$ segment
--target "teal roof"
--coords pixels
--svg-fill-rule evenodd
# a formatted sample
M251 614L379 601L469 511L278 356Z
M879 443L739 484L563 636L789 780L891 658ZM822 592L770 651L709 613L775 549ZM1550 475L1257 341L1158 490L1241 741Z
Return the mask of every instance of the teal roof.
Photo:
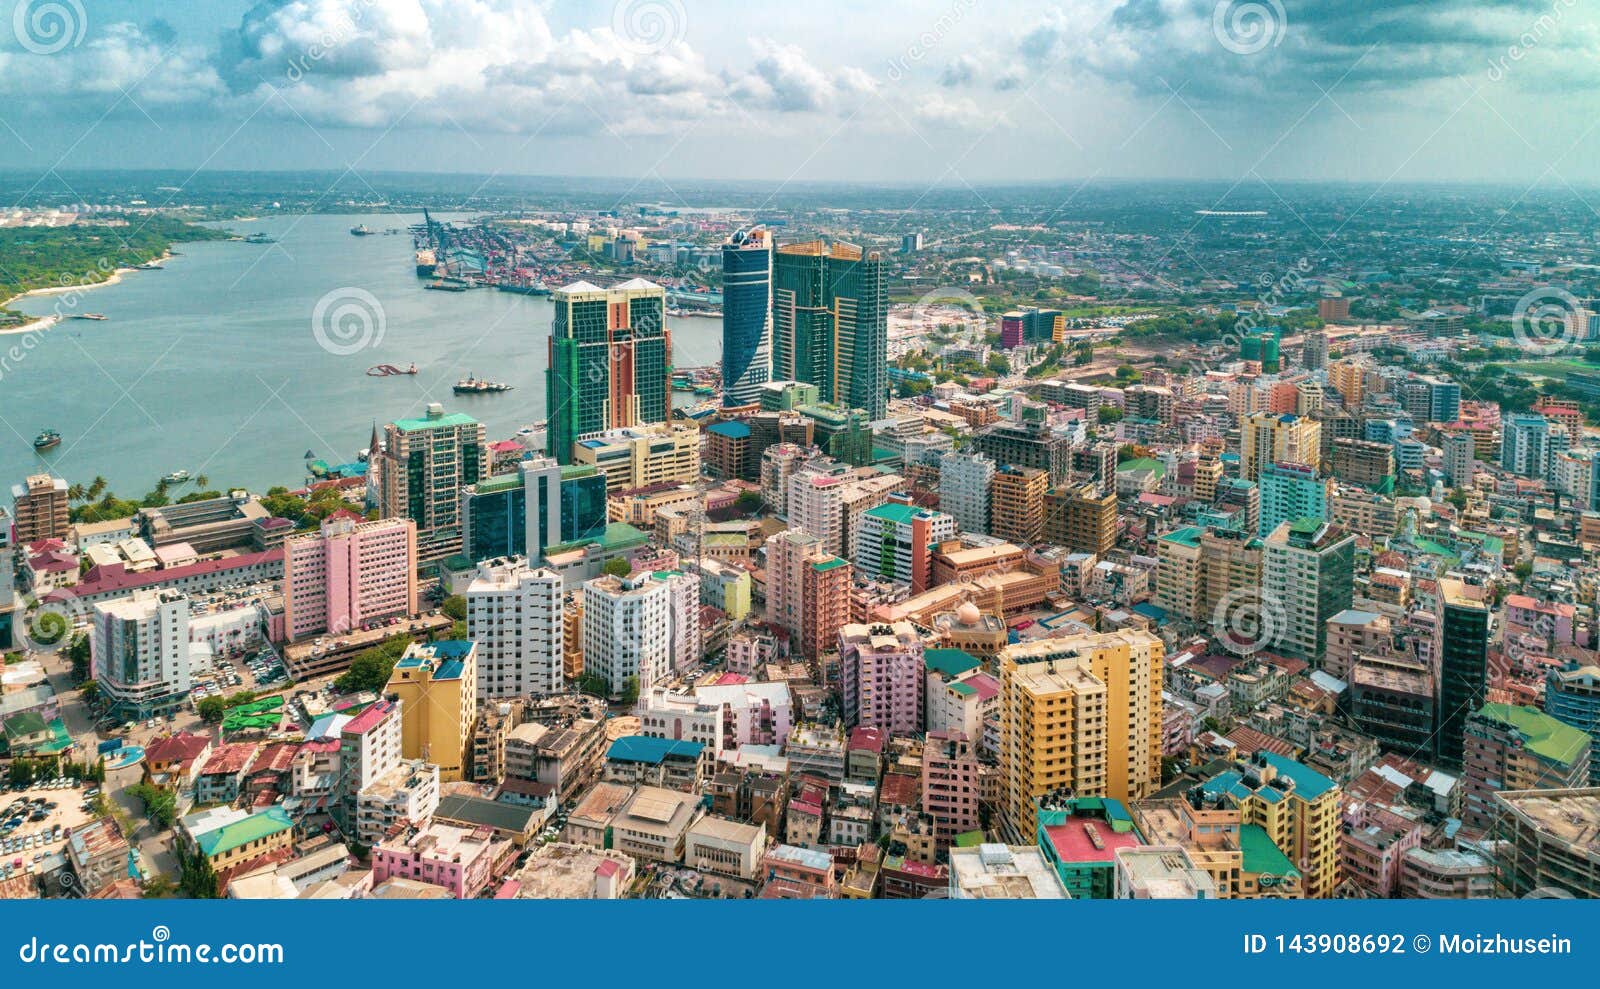
M824 572L843 566L847 565L848 562L838 557L831 557L830 559L813 563L812 567L815 571Z
M962 650L942 648L940 649L928 649L924 651L925 668L930 671L952 676L959 675L981 665L979 660Z
M477 425L477 420L470 416L463 413L453 413L434 418L422 417L396 420L393 425L402 432L410 432L438 428L469 426Z
M202 833L194 839L206 857L213 857L292 828L293 822L286 811L280 806L275 805L236 821Z
M1240 830L1239 842L1242 855L1242 867L1244 872L1260 875L1270 875L1282 877L1298 877L1300 874L1289 858L1273 841L1265 829L1258 825L1243 825Z
M1192 547L1198 547L1204 531L1201 527L1190 526L1163 535L1157 538L1161 541L1177 543Z
M865 515L899 524L908 524L919 514L920 510L912 506L896 503L885 503L866 510Z

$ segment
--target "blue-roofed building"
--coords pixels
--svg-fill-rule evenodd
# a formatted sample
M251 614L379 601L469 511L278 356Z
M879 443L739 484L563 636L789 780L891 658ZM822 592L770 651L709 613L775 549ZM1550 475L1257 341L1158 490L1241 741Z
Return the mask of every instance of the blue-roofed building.
M1286 872L1264 865L1254 871L1252 883L1259 888L1243 890L1246 895L1292 895L1299 890L1308 898L1327 898L1339 884L1339 843L1342 790L1333 780L1295 760L1263 750L1204 782L1199 789L1208 802L1238 810L1241 828L1259 827L1282 858L1278 858L1259 842L1248 857L1260 862L1288 862L1301 885L1292 884ZM1241 830L1241 846L1248 836Z
M707 472L715 477L753 480L758 478L758 455L752 448L750 427L742 421L733 420L714 423L705 428L706 439L705 466Z
M396 663L384 692L401 699L402 755L405 759L421 759L439 766L441 783L464 780L472 763L472 734L477 712L477 644L467 640L443 640L427 644L412 643Z
M631 785L650 785L693 793L698 791L710 768L711 750L698 742L638 735L621 737L613 741L607 752L603 770L604 780Z

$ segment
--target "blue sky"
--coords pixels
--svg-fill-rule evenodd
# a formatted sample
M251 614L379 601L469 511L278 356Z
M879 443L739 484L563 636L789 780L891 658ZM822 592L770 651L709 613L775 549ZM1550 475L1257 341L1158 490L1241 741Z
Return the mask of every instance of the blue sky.
M501 0L0 0L0 168L340 168L641 177L896 181L958 184L1110 178L1301 179L1600 184L1600 36L1591 0L1364 0L1318 3L1289 0L990 0L747 2L685 0L538 3Z

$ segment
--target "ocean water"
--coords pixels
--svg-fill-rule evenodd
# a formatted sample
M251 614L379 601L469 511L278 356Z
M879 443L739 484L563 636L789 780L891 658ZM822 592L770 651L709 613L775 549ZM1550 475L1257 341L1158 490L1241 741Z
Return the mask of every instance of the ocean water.
M278 242L268 246L223 241L181 245L162 271L125 272L120 283L66 296L31 296L12 305L31 316L61 311L104 313L106 321L65 320L33 338L17 360L8 353L24 337L0 335L0 490L43 468L76 484L103 475L117 494L134 498L152 489L160 475L180 469L208 477L213 488L303 484L307 451L332 463L349 462L366 444L373 425L420 413L433 401L484 421L491 440L509 438L521 427L545 418L545 369L552 308L547 299L481 289L461 293L429 291L415 274L411 238L403 231L421 215L312 215L271 217L223 225L241 234L263 231ZM678 366L708 365L720 358L720 319L669 319ZM455 397L450 386L468 374L514 385L509 393ZM40 455L32 449L33 436L46 427L62 432L63 444ZM415 362L416 376L370 377L365 370L384 362L404 368ZM357 224L402 234L353 237L347 231Z

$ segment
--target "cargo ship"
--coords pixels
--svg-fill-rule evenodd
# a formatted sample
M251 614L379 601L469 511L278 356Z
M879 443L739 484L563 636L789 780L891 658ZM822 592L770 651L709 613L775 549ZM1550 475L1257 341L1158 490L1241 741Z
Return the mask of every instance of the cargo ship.
M354 236L369 236L373 235L377 232L362 224L351 228L349 232Z
M505 392L513 389L511 385L476 378L469 372L468 376L455 383L453 390L455 394L485 394Z
M435 280L426 284L423 288L436 291L465 292L471 287L471 283L457 279L446 278Z
M437 264L437 259L433 250L424 248L415 251L415 268L417 277L433 277L436 272Z

